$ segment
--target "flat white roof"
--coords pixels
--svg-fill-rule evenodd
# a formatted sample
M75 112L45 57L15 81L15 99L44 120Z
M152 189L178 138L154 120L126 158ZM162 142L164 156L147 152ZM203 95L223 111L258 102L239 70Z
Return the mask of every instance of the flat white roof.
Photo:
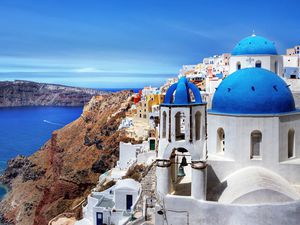
M139 191L140 189L140 183L139 183L136 181L130 178L127 179L119 180L116 185L115 190L124 189L129 189Z

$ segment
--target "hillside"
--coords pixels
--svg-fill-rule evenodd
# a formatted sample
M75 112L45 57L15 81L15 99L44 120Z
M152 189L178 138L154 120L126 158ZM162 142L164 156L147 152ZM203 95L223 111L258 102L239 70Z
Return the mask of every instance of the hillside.
M57 215L71 208L83 199L91 189L96 184L100 174L115 166L117 160L119 155L118 146L120 141L136 143L136 141L127 137L124 131L117 131L118 127L121 121L131 104L131 97L132 93L128 91L119 92L103 96L93 97L89 103L85 106L82 115L78 119L59 130L53 132L52 137L42 148L30 157L25 157L19 156L9 162L9 165L0 181L8 185L10 190L5 199L0 203L0 220L6 224L38 225L47 224L48 221Z

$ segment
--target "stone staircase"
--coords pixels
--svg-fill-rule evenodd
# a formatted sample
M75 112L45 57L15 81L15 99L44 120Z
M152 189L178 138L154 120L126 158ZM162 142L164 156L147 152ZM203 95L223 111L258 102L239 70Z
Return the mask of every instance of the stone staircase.
M146 176L142 178L141 182L142 190L141 198L139 200L136 206L136 213L133 215L137 218L139 218L143 216L143 212L144 204L146 204L146 211L147 211L146 215L146 219L136 223L135 224L145 225L149 225L154 224L154 208L156 200L155 198L156 180L156 167L154 163L150 168Z

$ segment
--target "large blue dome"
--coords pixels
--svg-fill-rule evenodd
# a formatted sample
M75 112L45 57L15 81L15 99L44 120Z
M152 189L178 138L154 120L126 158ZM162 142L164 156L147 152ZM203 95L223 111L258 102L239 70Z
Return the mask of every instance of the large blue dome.
M277 51L273 42L263 37L255 35L252 35L241 40L234 48L232 52L233 57L234 56L239 55L277 55Z
M274 114L291 112L295 110L295 104L293 96L287 84L277 75L271 71L259 68L247 68L245 69L239 70L233 73L223 80L215 92L212 102L212 108L210 111L214 113L235 114Z
M181 77L178 81L178 82L170 86L166 93L164 100L164 104L184 105L193 104L201 104L202 102L200 92L196 85L195 85L187 80L186 77ZM194 97L194 101L192 101L192 99L190 95L192 93Z

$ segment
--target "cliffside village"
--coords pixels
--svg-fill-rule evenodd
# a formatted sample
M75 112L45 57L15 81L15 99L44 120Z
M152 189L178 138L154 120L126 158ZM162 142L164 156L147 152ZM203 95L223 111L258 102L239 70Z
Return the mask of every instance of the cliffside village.
M98 186L94 188L82 207L82 219L76 222L64 217L54 218L49 224L103 225L110 224L248 224L296 224L300 219L299 213L292 214L300 209L300 148L300 115L296 108L291 92L300 92L300 45L287 49L284 55L278 54L273 42L254 34L238 42L232 52L205 58L198 65L184 65L176 78L168 79L164 85L158 88L146 87L133 95L133 104L118 128L127 131L129 136L141 140L142 144L120 143L119 147L120 157L116 167L100 176ZM146 167L142 178L138 183L133 177L128 178L128 173L137 169L138 164ZM230 209L231 219L231 223L226 209ZM108 185L112 180L116 183L112 186Z

